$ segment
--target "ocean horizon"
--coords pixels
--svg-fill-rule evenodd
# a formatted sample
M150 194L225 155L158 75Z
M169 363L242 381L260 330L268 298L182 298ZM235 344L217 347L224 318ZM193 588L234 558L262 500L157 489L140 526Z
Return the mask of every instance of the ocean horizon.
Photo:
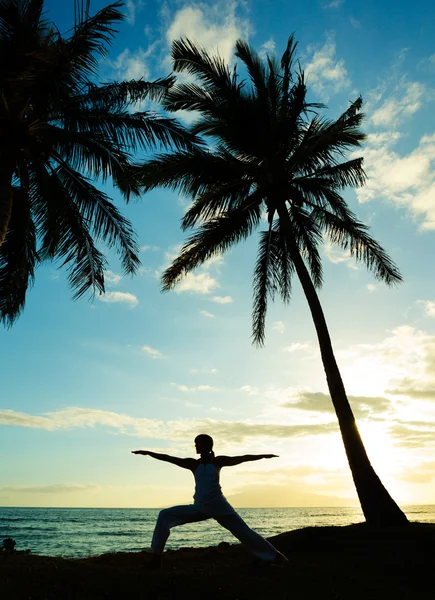
M78 558L114 552L137 552L149 547L156 519L161 508L89 508L67 507L0 507L0 541L9 537L15 540L17 550L30 550L32 554ZM288 531L314 526L343 526L365 521L360 507L308 507L266 508L237 508L238 512L250 527L265 537L269 537ZM216 546L221 542L238 543L236 539L213 519L185 525L172 529L166 548L175 550L184 547L199 547ZM402 507L410 521L435 523L435 505L411 505Z

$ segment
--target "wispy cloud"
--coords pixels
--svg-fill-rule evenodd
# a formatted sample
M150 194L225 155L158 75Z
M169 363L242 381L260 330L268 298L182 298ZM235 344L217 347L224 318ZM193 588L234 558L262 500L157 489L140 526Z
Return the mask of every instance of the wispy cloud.
M321 49L316 49L312 46L307 47L308 53L312 57L305 67L305 73L307 77L308 84L312 86L319 95L326 100L332 95L344 90L351 85L343 59L336 60L336 45L333 37L329 35L326 42Z
M176 293L189 292L203 294L209 294L215 289L220 287L218 281L207 272L197 273L188 273L175 288Z
M138 299L134 294L126 292L113 291L109 291L96 297L102 302L109 303L121 303L128 304L132 308L138 305Z
M413 217L420 222L421 229L435 229L435 204L433 200L435 196L435 132L422 137L417 147L408 154L401 155L391 148L400 137L394 131L389 137L369 138L367 145L362 153L364 157L364 167L368 175L368 180L365 186L356 190L359 202L368 202L376 199L383 198L397 206L407 208Z
M233 302L233 300L231 296L212 296L214 297L210 298L211 301L220 304L228 304Z
M142 245L140 248L140 252L156 251L160 250L159 246L153 245Z
M222 255L218 254L205 262L202 266L198 268L198 272L188 272L177 285L174 289L176 293L190 292L191 293L208 295L215 289L221 287L216 278L210 274L211 269L215 273L219 273L219 268L223 261ZM160 277L161 273L175 260L181 250L181 245L170 247L165 254L165 262L155 274Z
M324 239L323 250L324 255L328 260L334 264L339 264L343 263L349 268L353 270L357 270L358 266L355 262L355 258L351 254L349 250L343 250L338 246L327 239Z
M284 321L277 321L273 323L272 329L279 332L279 333L283 334L285 330L285 326L283 322Z
M340 7L344 2L344 0L332 0L324 5L323 4L323 8L328 9L336 9Z
M316 412L335 413L330 395L320 392L300 391L291 401L287 402L282 405L284 407ZM354 413L357 418L366 417L371 414L381 414L385 415L391 408L391 401L384 397L356 396L349 395L348 398Z
M238 38L248 38L251 27L248 20L240 15L245 10L242 3L234 0L230 2L218 0L211 4L205 4L187 5L178 10L167 28L166 37L168 43L186 37L195 41L212 53L218 52L227 63L231 62L235 43Z
M372 114L370 118L371 122L376 126L389 127L387 128L395 127L405 119L411 116L420 109L427 92L425 85L419 82L410 82L402 78L391 94Z
M150 358L155 359L160 359L165 358L163 354L158 350L150 346L146 345L145 345L141 347L141 350L145 352Z
M215 317L215 315L205 310L201 310L199 311L204 317L214 319Z
M418 300L417 303L423 305L426 315L435 318L435 302L433 301L422 301Z
M79 427L84 428L103 426L110 427L123 434L143 438L160 439L164 440L171 439L182 441L195 437L199 431L224 439L228 443L238 443L251 438L284 438L324 435L337 432L338 428L335 423L326 423L319 424L313 423L290 425L279 423L258 423L246 421L228 421L209 419L180 420L166 421L132 417L128 415L94 409L73 407L45 414L41 416L6 410L0 410L0 424L42 429L49 431L68 429Z
M131 25L134 25L136 20L136 14L143 8L144 4L144 0L125 0L126 21Z
M140 48L133 52L126 47L116 58L114 61L110 61L109 64L114 71L117 78L123 80L137 80L142 78L146 79L149 78L150 70L147 63L151 53Z
M115 286L119 284L122 278L122 276L111 271L112 270L106 270L108 271L104 271L104 276L106 284L110 286Z
M271 38L262 44L259 51L259 55L263 58L266 58L267 55L273 55L275 51L276 45L275 41Z
M54 484L52 485L32 485L28 486L24 485L20 485L0 487L0 493L42 494L61 494L77 492L87 492L98 491L101 489L101 485L91 484Z
M171 383L171 385L180 391L185 392L192 392L213 391L217 391L217 388L213 387L214 386L207 385L189 386L182 384Z

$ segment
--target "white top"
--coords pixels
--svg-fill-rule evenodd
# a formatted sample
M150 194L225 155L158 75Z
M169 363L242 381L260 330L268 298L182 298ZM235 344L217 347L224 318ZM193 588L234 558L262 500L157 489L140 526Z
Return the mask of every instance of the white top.
M234 509L229 503L223 495L219 481L219 469L214 465L210 463L200 463L197 467L194 473L195 483L194 506L205 514L212 516L221 516L235 513Z

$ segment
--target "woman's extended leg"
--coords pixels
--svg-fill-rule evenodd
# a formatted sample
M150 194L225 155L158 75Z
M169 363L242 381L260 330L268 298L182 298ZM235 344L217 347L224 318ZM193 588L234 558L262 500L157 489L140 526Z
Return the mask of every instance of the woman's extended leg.
M259 558L265 561L274 561L279 555L284 561L285 558L275 547L259 534L248 527L248 526L238 514L234 513L218 517L214 517L217 522L228 530L242 543L247 546L252 553Z
M209 519L210 517L202 513L192 505L181 505L168 508L160 511L153 534L151 546L153 552L160 555L163 551L167 540L170 534L170 529L173 527L185 524Z

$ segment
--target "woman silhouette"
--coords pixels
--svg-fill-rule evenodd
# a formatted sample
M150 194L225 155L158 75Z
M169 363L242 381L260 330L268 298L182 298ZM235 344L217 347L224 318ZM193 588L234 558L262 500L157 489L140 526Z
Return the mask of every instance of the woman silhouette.
M174 464L178 466L192 471L195 479L195 486L194 503L189 505L174 506L160 511L154 531L151 546L153 555L150 566L158 569L161 564L161 557L172 527L213 518L221 525L227 529L259 559L266 562L284 562L288 560L274 546L257 533L250 529L240 516L236 512L223 495L219 481L220 469L224 467L234 466L247 462L276 457L274 454L248 455L234 457L224 456L215 456L213 450L213 440L209 435L201 434L195 438L196 453L200 455L200 460L189 458L180 458L144 450L137 450L132 452Z

